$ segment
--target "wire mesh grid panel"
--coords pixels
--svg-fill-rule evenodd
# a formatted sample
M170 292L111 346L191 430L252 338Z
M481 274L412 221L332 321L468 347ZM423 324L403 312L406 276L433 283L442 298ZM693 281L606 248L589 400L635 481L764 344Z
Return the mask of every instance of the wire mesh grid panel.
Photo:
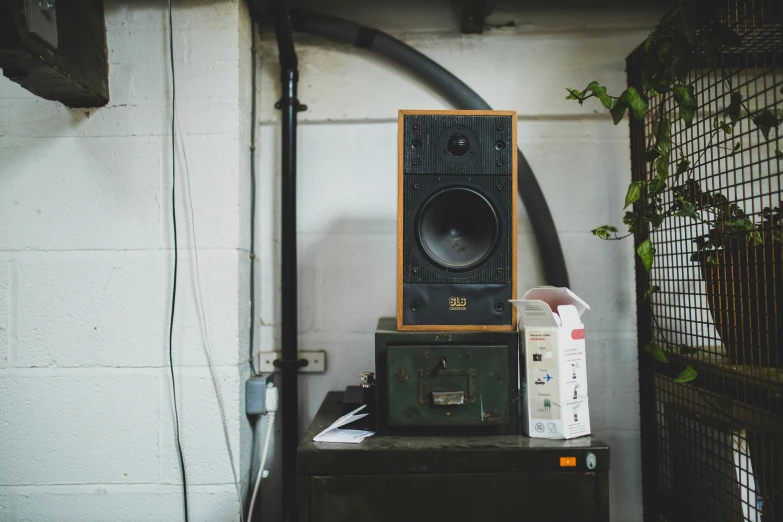
M648 86L649 106L644 121L630 121L633 180L643 192L625 221L631 227L643 217L644 228L635 233L636 248L654 247L654 262L651 267L637 258L637 292L641 297L638 307L645 519L652 520L783 521L783 268L781 168L783 161L781 126L783 119L783 33L779 2L730 0L719 4L708 22L730 37L714 53L689 55L694 61L678 88L650 94L650 46L641 46L627 59L629 86ZM695 114L685 115L688 91L695 97Z

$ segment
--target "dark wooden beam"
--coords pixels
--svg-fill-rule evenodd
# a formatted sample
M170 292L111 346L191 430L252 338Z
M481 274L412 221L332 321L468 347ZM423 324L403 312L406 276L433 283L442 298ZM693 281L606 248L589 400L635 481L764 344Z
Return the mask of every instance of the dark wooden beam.
M462 5L461 28L462 32L466 34L480 34L484 32L485 19L487 11L487 4L486 0L463 0Z

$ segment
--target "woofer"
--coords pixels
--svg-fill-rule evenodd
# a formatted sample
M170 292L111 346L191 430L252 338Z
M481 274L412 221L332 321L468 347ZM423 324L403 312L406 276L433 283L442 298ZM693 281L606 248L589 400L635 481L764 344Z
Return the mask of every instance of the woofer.
M464 187L453 187L438 192L429 198L422 206L416 220L417 224L416 229L417 240L428 260L434 264L450 271L465 271L477 267L493 253L500 236L500 221L497 213L490 202L480 192Z

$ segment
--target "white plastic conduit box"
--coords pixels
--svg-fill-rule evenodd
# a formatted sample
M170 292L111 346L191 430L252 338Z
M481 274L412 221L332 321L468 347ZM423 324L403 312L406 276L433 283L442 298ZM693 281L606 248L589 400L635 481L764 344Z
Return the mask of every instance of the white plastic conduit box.
M590 309L587 304L567 288L539 287L530 290L519 300L511 300L518 310L520 339L520 421L524 433L533 438L567 439L591 434L586 367L585 330L580 318L583 312Z

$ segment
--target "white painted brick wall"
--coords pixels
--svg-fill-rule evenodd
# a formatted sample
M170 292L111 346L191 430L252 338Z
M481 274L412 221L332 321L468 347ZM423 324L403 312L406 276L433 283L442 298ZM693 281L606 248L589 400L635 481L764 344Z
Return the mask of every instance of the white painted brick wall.
M72 109L37 98L5 78L0 78L0 428L0 522L183 520L183 506L175 443L167 348L172 276L170 107L167 2L131 3L106 1L111 101L102 109ZM191 220L195 221L206 326L226 413L230 441L243 488L247 486L251 433L243 412L250 320L248 309L249 167L247 159L250 121L245 102L250 91L249 71L249 15L241 0L175 2L174 19L179 131L177 190L180 257L174 347L182 441L188 475L191 521L238 521L238 504L198 316ZM193 210L187 202L183 145L187 154Z
M184 519L181 488L177 486L151 487L140 485L118 487L111 485L99 486L71 486L40 488L19 488L14 498L16 518L20 522L81 522L88 520L131 522L142 520L153 520L157 522L178 522ZM233 486L195 486L189 489L191 520L201 522L211 522L235 519L235 494Z
M594 307L584 317L588 333L588 356L593 432L612 446L611 511L613 521L641 521L641 485L633 250L631 242L601 243L588 232L602 223L620 223L622 203L630 176L630 154L627 122L615 127L603 109L587 102L583 107L565 99L564 86L580 87L597 78L617 93L625 87L625 57L643 40L665 7L646 5L561 9L499 1L489 23L500 25L512 19L517 27L492 29L481 35L459 35L448 2L344 2L326 7L316 0L304 0L297 3L386 30L447 67L498 109L515 109L519 115L518 138L549 202L568 264L573 290ZM365 51L302 35L297 40L300 63L300 99L309 109L299 115L298 168L299 348L328 351L327 373L301 376L301 430L308 425L326 392L356 383L360 371L374 368L374 331L378 316L395 314L397 113L399 109L451 109L442 98L405 73ZM261 43L259 197L258 253L261 269L256 290L261 299L256 322L260 348L279 347L279 217L279 113L272 108L279 94L277 55L273 35L267 30ZM527 212L519 208L519 292L545 282Z

